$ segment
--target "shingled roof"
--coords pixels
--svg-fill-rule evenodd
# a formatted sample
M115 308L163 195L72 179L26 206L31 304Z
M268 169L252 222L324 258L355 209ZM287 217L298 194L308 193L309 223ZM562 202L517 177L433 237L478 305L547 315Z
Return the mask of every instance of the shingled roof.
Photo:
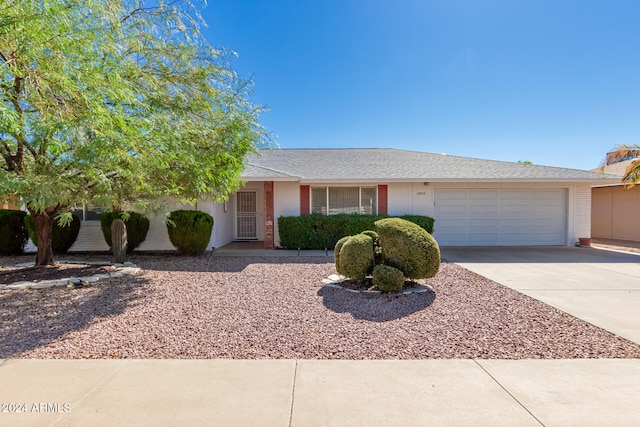
M296 180L305 183L392 182L413 182L418 181L441 182L479 181L484 182L587 182L595 184L611 183L620 178L591 171L489 160L386 148L345 148L343 149L286 149L262 150L256 155L252 155L246 163L242 178L249 181L265 180L286 181Z

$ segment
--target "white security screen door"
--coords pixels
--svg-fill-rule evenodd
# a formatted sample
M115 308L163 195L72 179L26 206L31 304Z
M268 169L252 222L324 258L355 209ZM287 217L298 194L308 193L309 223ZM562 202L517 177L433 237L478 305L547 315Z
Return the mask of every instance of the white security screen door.
M257 193L254 191L241 191L236 194L237 200L237 239L246 240L257 239Z

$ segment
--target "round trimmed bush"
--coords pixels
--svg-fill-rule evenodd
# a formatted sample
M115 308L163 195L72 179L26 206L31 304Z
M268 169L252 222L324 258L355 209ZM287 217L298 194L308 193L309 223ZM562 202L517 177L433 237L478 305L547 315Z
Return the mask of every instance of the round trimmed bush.
M345 275L342 271L340 264L340 251L345 242L349 240L351 236L346 236L340 239L339 239L334 248L334 260L337 272L342 275Z
M214 221L212 216L204 212L195 210L177 210L170 213L169 218L170 222L167 223L167 227L170 241L179 252L190 255L199 255L204 253L210 240L211 233L213 228Z
M28 239L27 231L24 223L24 219L27 214L23 211L18 210L0 209L0 254L5 255L22 254L26 243Z
M107 244L110 248L112 247L111 234L111 223L116 219L121 219L125 222L127 234L127 253L130 253L136 249L146 238L149 229L150 223L149 219L142 214L129 210L125 216L125 212L105 212L100 215L100 221L102 233Z
M404 273L401 271L393 267L385 265L376 265L373 271L372 278L373 284L377 286L380 291L385 292L399 291L404 287Z
M339 252L339 273L345 276L353 279L359 282L363 282L366 276L374 265L373 241L370 236L363 234L358 234L347 239L343 244Z
M435 276L439 269L440 263L440 251L436 240L423 228L411 222L398 218L388 218L380 220L375 223L376 230L379 236L385 263L402 271L406 277L411 279L428 278Z
M76 241L81 227L81 220L77 215L73 214L71 223L66 226L60 226L56 220L52 227L52 251L59 254L66 253ZM24 219L25 225L30 239L37 248L37 232L34 219L31 215L27 215Z

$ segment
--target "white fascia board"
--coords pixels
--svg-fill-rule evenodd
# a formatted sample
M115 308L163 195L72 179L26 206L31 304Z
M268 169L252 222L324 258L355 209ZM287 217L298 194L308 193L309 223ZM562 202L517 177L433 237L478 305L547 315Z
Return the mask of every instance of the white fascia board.
M285 182L297 182L300 180L296 177L284 177L280 176L272 177L264 176L266 177L254 177L256 176L248 177L242 177L241 175L240 179L245 182L260 182L264 181Z
M542 179L485 179L481 178L459 179L437 179L424 177L419 179L395 178L384 178L365 180L339 180L335 179L321 180L318 179L308 180L303 179L299 180L300 183L309 185L320 184L368 184L391 183L421 183L425 182L436 183L568 183L589 183L593 186L604 185L613 185L620 184L619 179L611 178L605 178L597 180L589 179L560 179L556 178Z

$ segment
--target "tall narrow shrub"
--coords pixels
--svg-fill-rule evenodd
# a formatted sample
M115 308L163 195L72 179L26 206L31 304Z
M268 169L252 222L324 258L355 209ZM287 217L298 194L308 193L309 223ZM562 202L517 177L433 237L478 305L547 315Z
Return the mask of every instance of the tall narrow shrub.
M169 238L174 247L180 252L189 255L199 255L204 253L210 240L211 233L213 228L214 221L212 216L204 212L195 210L177 210L170 213L167 224Z
M26 212L17 210L0 209L0 254L4 255L21 254L28 239L28 236L24 222L24 217L26 216Z

